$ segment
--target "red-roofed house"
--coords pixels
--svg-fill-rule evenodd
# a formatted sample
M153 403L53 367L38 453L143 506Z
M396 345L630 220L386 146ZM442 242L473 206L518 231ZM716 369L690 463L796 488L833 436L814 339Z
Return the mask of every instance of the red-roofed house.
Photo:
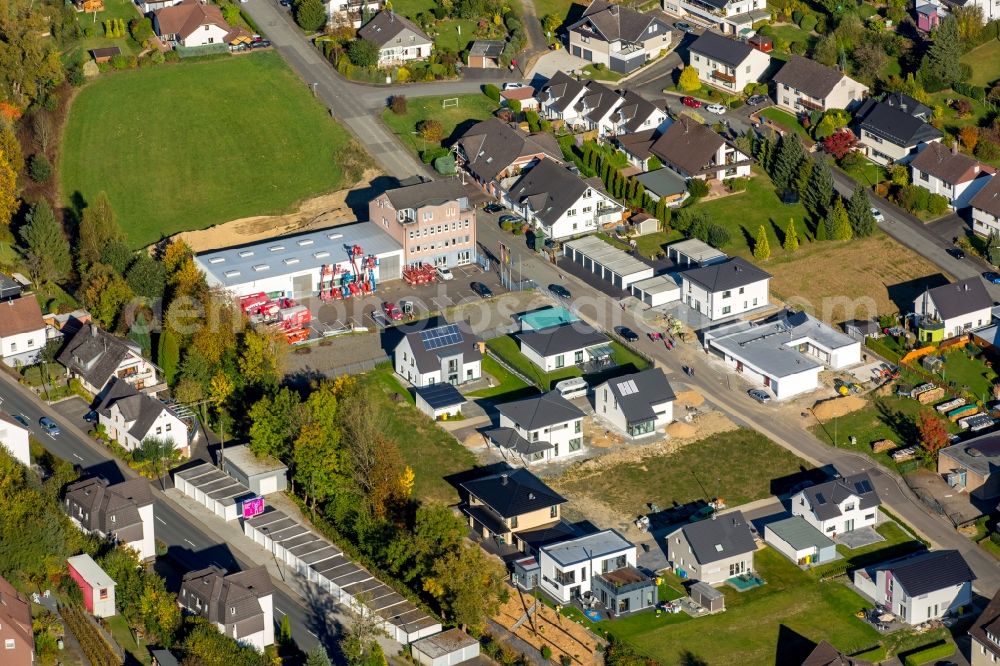
M153 20L155 30L157 35L166 40L184 47L195 47L213 44L229 44L249 40L250 36L244 29L231 27L225 20L219 7L213 4L205 4L197 0L183 0L181 3L156 11Z
M0 642L2 642L2 663L6 666L31 666L34 662L34 643L31 612L29 602L5 579L0 576Z
M970 204L970 200L980 191L995 172L994 168L958 151L956 145L950 149L938 142L927 145L911 162L912 182L927 189L933 193L942 195L948 198L950 206L956 209L966 207Z
M521 110L538 110L540 106L535 94L535 88L528 86L508 89L501 92L501 97L505 106L511 100L516 100L521 103Z

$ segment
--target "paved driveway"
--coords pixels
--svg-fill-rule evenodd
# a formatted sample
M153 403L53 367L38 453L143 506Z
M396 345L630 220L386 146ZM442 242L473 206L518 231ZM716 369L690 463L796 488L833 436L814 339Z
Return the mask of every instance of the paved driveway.
M547 52L539 57L525 79L534 82L538 76L546 80L550 78L558 71L570 73L587 65L587 61L572 55L565 49L560 49Z

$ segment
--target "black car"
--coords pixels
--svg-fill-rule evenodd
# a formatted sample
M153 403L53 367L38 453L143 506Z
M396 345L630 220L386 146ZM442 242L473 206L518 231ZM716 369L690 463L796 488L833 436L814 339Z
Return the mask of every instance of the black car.
M473 291L482 298L490 298L494 295L491 289L486 285L480 282L472 282L470 286Z
M966 257L965 251L960 248L954 247L956 248L949 248L947 252L955 258L959 260L964 260Z
M746 104L749 106L754 106L758 105L762 103L766 100L766 97L762 95L752 95L746 99Z
M514 222L523 221L521 217L511 214L500 215L499 222L501 224L508 222Z
M271 47L271 41L264 39L263 40L255 41L250 45L252 49Z
M504 210L504 207L498 203L490 203L485 206L483 210L487 213L494 214L492 213L497 213Z
M571 297L570 291L561 285L555 284L550 284L548 288L549 292L558 298L567 299Z
M627 327L623 326L619 326L614 329L617 334L621 337L628 342L635 342L639 340L639 336L631 329Z
M685 22L677 22L674 24L674 28L684 33L690 34L695 32L694 28L689 24Z

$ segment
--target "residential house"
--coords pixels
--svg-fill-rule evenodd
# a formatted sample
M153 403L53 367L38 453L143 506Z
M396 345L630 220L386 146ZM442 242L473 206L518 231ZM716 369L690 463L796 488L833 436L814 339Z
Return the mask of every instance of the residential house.
M567 27L570 53L587 61L604 65L614 72L623 73L632 72L670 47L671 39L670 27L664 19L654 13L642 13L621 5L614 4L606 0L593 0L578 21Z
M852 79L838 69L826 66L804 56L792 55L773 78L775 85L775 100L778 106L796 114L808 113L833 109L849 109L861 102L868 92L868 87Z
M771 14L767 7L766 0L662 0L662 9L669 14L681 17L691 15L701 22L706 22L719 30L724 34L737 35L745 35L752 31L755 23L770 19Z
M349 26L360 29L366 16L371 16L380 10L379 0L323 0L329 24L340 26Z
M525 468L508 468L499 472L490 472L480 477L461 482L459 487L462 498L460 508L477 538L509 546L521 553L532 555L543 545L575 535L562 523L560 506L567 501Z
M785 555L790 561L800 566L809 566L821 564L834 560L838 555L835 542L808 522L801 516L794 516L766 524L764 538L766 543Z
M49 340L48 328L44 322L38 302L33 294L28 293L18 298L14 298L0 303L0 354L4 363L10 367L27 366L38 362L40 352L46 345Z
M476 40L471 44L467 57L467 66L471 68L494 69L502 67L501 58L506 42L501 40Z
M915 10L917 21L917 28L922 31L928 33L937 29L940 23L943 7L934 0L927 1L921 0L917 0Z
M873 527L877 524L879 508L881 501L867 473L860 473L851 476L839 478L803 489L791 498L792 512L793 516L800 516L821 533L832 537L864 527Z
M701 267L724 262L728 260L728 256L720 250L711 246L696 237L673 243L667 246L667 259L672 262L678 267L688 268L693 267Z
M690 45L688 66L693 67L698 71L699 79L705 84L725 90L734 94L742 93L747 84L759 82L770 64L770 56L763 52L753 48L744 41L738 41L711 31L706 31Z
M182 577L178 601L181 608L192 614L205 618L222 633L242 644L250 646L262 653L266 646L274 644L273 584L265 567L261 566L239 572L228 574L222 569L213 565L201 570L189 572Z
M690 197L686 180L674 170L665 167L645 173L637 174L634 178L643 185L644 189L654 201L664 200L669 207L678 207Z
M9 455L19 462L27 467L31 466L30 445L29 441L30 431L21 424L15 421L5 413L0 413L0 447L6 450Z
M542 86L538 95L541 106L543 116L550 120L562 120L568 122L572 120L576 114L574 107L580 99L588 90L589 80L578 80L560 69Z
M509 107L511 101L515 101L520 104L521 111L535 110L540 111L540 104L535 94L535 89L530 86L520 86L522 87L509 88L501 91L501 104Z
M506 198L511 206L548 239L560 240L594 232L605 226L617 224L622 218L623 207L604 190L599 178L584 179L571 168L551 160L543 160L522 176L507 191Z
M141 561L151 560L157 555L154 537L154 515L153 500L148 481L141 478L134 479L111 485L105 479L91 478L70 484L66 489L64 500L65 510L74 524L85 532L113 540L135 550Z
M939 141L926 145L910 162L911 182L927 189L933 194L945 195L952 209L964 208L970 205L971 200L992 178L996 170L972 157L958 152L957 143L950 150Z
M751 176L751 158L739 151L735 146L709 127L687 116L682 115L665 130L650 147L650 152L661 160L664 166L672 169L685 178L698 178L706 180L720 180Z
M182 457L190 456L189 433L188 426L168 405L152 396L138 392L125 381L114 378L96 409L99 424L103 426L108 437L116 441L128 451L132 451L139 447L146 438L154 437L169 441Z
M140 0L139 6L143 14L146 15L153 13L159 10L179 4L183 0Z
M521 352L534 364L544 372L550 372L572 366L579 366L611 356L608 336L581 321L545 328L540 330L524 331L516 334Z
M996 593L969 629L969 634L971 638L971 655L970 662L971 666L987 666L995 664L1000 660L1000 593Z
M682 298L688 306L711 321L715 321L732 317L769 305L769 281L772 275L739 257L733 257L724 262L692 269L682 273Z
M866 99L855 113L856 134L861 149L868 158L879 164L886 165L898 162L906 163L923 145L940 141L943 136L941 132L929 124L930 114L926 107L903 95L898 95L881 102L870 98Z
M380 226L403 247L405 265L424 264L447 267L473 263L476 259L476 212L469 202L467 190L458 179L447 179L421 183L389 190L369 201L369 219Z
M718 585L730 578L753 571L753 561L756 544L748 522L740 510L722 515L713 514L711 518L687 524L668 534L666 540L670 565L674 572L683 578L701 581L713 585Z
M116 582L109 577L96 563L89 554L84 553L67 559L68 574L81 590L85 610L96 617L101 618L110 617L116 615L115 596Z
M407 18L389 9L379 12L358 31L358 37L376 45L379 49L378 67L383 67L404 64L411 61L425 59L430 55L434 42L417 26Z
M942 618L970 605L972 598L972 583L976 577L960 553L954 550L942 550L922 553L886 563L860 568L853 572L853 585L863 594L877 603L882 604L903 622L912 625L917 625Z
M981 11L981 18L984 24L994 20L1000 19L1000 4L994 0L927 0L926 4L921 3L917 8L918 18L922 10L927 13L935 9L939 20L951 14L953 9L958 8L970 9L978 7ZM928 32L939 24L939 22L928 23L929 28L918 22L919 28Z
M493 444L502 450L505 456L515 457L525 463L560 461L583 451L583 425L584 413L556 391L551 391L538 396L498 405L499 427L486 430L483 435Z
M0 576L0 639L3 643L3 663L9 666L32 666L35 662L35 648L33 632L31 607L29 601L23 596L4 578Z
M919 334L922 339L940 340L958 336L980 327L988 325L992 319L991 311L993 301L987 290L983 279L978 275L961 281L925 290L914 302L914 313L919 319Z
M658 368L650 368L645 370L611 379L595 388L594 393L595 414L608 421L619 431L627 433L629 437L638 438L655 434L656 429L664 427L673 420L673 403L676 396L663 371Z
M850 656L838 650L832 644L822 639L799 666L874 666L873 662Z
M1000 436L991 433L949 446L939 451L937 470L954 489L967 493L978 500L994 500L1000 496L1000 457Z
M392 351L394 367L397 374L415 387L422 387L442 382L458 385L481 378L482 342L465 321L421 330L407 332L399 341Z
M661 132L655 129L648 129L640 132L615 136L613 142L626 156L630 164L645 172L654 170L653 165L659 169L659 158L654 156L650 150L660 136Z
M619 91L622 96L622 102L611 115L610 120L611 127L609 134L616 136L630 135L651 130L663 130L669 125L670 121L665 109L659 107L650 102L632 90Z
M982 236L987 236L994 231L1000 232L1000 178L993 177L970 199L973 232Z
M459 166L491 196L498 197L523 172L544 160L562 161L562 152L552 135L544 132L528 134L496 118L474 124L457 140L453 149Z
M217 44L229 44L248 35L244 29L235 28L226 22L218 5L200 2L202 0L183 0L177 4L155 11L153 15L153 26L157 35L165 41L188 48Z
M66 368L71 378L79 380L83 388L96 396L101 396L113 379L118 379L141 391L156 388L159 381L156 366L142 356L141 349L133 342L116 336L102 329L96 323L86 323L73 331L56 360Z
M704 333L704 344L722 357L727 366L755 385L770 389L776 398L782 399L819 389L819 374L825 368L839 370L858 363L861 357L861 343L803 312L784 311L771 318L758 322L736 321L713 328Z
M572 114L563 114L563 120L581 131L596 131L599 138L613 133L616 126L612 123L612 116L624 102L624 97L613 89L601 83L594 81L589 81L586 86L586 90L573 107Z
M559 603L565 604L576 600L594 597L608 611L617 616L624 615L655 607L658 601L656 581L636 568L636 546L615 530L608 529L596 533L548 545L539 549L537 560L540 577L539 587Z

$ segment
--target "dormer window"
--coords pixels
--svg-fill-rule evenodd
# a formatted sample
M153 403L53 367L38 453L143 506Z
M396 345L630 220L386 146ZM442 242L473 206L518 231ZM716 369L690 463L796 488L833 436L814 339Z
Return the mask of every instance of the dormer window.
M231 607L230 610L231 615L235 616L236 609L235 607Z

